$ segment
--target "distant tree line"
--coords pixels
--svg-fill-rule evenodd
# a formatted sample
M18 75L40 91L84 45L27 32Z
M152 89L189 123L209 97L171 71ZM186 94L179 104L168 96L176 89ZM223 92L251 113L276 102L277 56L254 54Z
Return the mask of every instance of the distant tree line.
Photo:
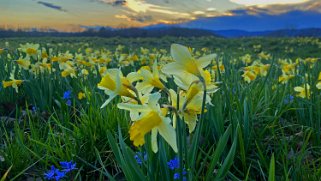
M60 32L52 30L50 31L41 31L35 30L31 31L17 30L10 30L0 29L0 38L17 37L107 37L105 38L114 37L161 37L165 36L184 37L191 37L212 36L216 35L211 31L198 29L178 28L160 28L146 29L138 28L116 29L101 28L98 30L91 30L91 29L81 32Z

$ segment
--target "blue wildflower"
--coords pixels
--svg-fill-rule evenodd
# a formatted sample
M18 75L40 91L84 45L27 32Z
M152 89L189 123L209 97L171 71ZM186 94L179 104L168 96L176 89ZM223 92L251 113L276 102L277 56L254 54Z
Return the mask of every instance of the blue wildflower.
M168 167L172 170L179 168L180 166L178 157L175 157L175 158L171 160L168 162L167 163Z
M284 102L286 104L292 103L294 99L294 96L293 95L289 95L285 97Z
M55 173L57 169L52 165L50 170L44 174L45 179L50 180L52 180L54 178L55 174Z
M63 170L62 171L66 173L67 173L78 168L76 168L76 163L73 163L73 161L68 162L64 161L62 162L60 162L60 164Z
M139 165L142 165L143 162L141 158L145 159L143 160L146 161L147 159L147 155L145 152L144 154L140 152L137 152L134 157Z
M180 178L180 174L179 173L175 173L174 176L174 180L178 180Z
M66 173L57 169L56 172L55 180L58 181L64 177Z
M36 106L32 106L32 112L36 112L37 111L37 107Z
M66 100L71 98L71 93L73 93L69 90L67 91L65 91L63 96L63 100L64 98Z
M176 180L180 179L180 173L174 173L174 180ZM185 167L182 173L182 174L184 177L183 176L183 181L186 181L187 179L185 176L187 173L185 169Z
M71 106L72 103L70 99L66 101L66 105Z
M52 165L50 170L44 174L45 179L50 180L54 180L58 181L64 177L65 176L65 172L62 172L53 165Z

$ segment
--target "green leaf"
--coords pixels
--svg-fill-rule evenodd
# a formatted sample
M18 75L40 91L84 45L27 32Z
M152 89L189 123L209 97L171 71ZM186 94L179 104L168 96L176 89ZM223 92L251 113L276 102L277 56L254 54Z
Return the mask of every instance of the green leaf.
M9 167L9 168L5 173L0 180L1 181L5 181L9 173L12 168L13 165Z
M273 152L272 157L270 163L269 172L269 176L268 181L275 181L275 163L274 154Z

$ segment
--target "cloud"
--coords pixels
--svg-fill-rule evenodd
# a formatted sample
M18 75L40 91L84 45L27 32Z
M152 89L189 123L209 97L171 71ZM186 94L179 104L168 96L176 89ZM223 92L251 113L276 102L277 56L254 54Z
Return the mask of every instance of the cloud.
M40 1L37 2L37 3L52 9L64 12L68 12L65 10L60 6L55 5L51 3Z
M103 2L109 4L113 6L125 6L127 2L126 0L100 0Z
M115 15L115 18L124 19L131 22L133 21L142 23L147 22L151 22L153 19L154 18L150 15L139 15L137 14L133 15L135 14L130 15L126 15L122 14L123 15Z
M295 4L289 4L285 5L285 4L272 5L268 5L263 7L259 6L250 6L242 8L231 10L226 12L234 16L249 15L260 15L264 14L271 15L275 15L285 13L292 11L296 11L315 12L320 12L321 14L321 1L317 0L310 0L309 2L303 3L299 5Z
M210 7L205 10L209 12L216 11L217 11L217 9L212 7Z
M247 6L255 6L253 5L262 6L276 4L295 4L307 2L310 0L230 0L230 2L231 2Z
M99 1L115 6L121 6L126 8L136 13L144 13L151 12L164 14L168 15L185 16L190 16L190 14L183 12L179 12L172 10L171 9L171 8L148 3L144 0L99 0Z

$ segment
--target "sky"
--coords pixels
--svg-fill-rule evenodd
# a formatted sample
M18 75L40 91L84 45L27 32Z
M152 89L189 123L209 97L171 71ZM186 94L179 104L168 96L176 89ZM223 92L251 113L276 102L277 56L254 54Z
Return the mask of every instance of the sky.
M116 28L123 27L139 27L157 24L171 24L182 23L206 17L235 16L235 10L245 9L249 11L252 7L261 8L273 9L284 10L288 9L284 7L306 7L308 3L319 1L321 0L0 0L0 28L32 28L55 29L61 31L81 31L85 27L108 26Z

